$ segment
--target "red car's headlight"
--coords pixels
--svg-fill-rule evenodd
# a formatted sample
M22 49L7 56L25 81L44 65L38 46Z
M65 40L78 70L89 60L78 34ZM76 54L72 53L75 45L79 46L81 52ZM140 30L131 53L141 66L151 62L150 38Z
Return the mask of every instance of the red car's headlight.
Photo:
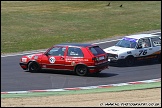
M21 62L27 62L27 58L21 58Z

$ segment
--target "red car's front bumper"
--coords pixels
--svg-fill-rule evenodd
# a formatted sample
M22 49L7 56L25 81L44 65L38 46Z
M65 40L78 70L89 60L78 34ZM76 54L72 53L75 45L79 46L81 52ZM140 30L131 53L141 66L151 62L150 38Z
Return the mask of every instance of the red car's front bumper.
M19 63L22 69L27 70L28 66L27 68L27 63L23 63L21 62Z

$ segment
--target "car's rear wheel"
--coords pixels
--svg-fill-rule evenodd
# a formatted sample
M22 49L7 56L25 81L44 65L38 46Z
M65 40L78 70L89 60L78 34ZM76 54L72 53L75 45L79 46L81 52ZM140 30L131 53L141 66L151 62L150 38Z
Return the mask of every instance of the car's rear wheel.
M101 73L101 71L97 71L97 72L94 73L97 74Z
M157 54L157 59L160 64L161 62L161 54L159 54L158 56Z
M84 65L78 65L75 70L76 74L80 76L84 76L87 75L88 71L88 68Z
M34 62L30 62L28 65L28 68L30 72L38 72L40 69L40 67L38 63Z
M125 65L128 66L133 66L135 62L135 58L133 56L129 56L127 57L126 57L125 61Z

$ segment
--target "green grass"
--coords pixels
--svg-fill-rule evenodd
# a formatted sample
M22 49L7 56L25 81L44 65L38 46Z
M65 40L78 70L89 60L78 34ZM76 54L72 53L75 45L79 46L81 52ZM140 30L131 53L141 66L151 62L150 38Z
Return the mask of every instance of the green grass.
M109 6L105 6L110 2L106 1L46 1L1 1L1 53L7 53L24 51L41 49L45 49L55 44L67 42L74 42L78 43L107 38L115 36L122 36L144 31L147 31L161 29L161 1L110 1L111 5ZM119 7L122 3L124 7Z

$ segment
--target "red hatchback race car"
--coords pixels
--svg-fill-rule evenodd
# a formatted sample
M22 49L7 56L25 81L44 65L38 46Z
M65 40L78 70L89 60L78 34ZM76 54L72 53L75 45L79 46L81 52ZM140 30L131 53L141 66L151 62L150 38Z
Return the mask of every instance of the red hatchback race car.
M55 45L48 49L46 52L37 54L27 55L22 57L19 63L22 69L27 70L31 72L37 72L41 70L42 69L46 69L63 70L74 71L77 75L82 76L88 75L86 74L89 73L98 73L107 68L108 68L108 57L106 53L97 45L89 44L69 43L63 43L65 44L61 44Z

